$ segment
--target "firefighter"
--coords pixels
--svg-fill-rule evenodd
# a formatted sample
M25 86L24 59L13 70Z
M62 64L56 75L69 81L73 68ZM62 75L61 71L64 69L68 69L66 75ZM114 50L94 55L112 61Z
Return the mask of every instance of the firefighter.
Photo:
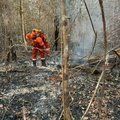
M50 45L47 41L47 37L46 36L42 31L37 29L33 29L32 32L33 33L29 33L26 35L26 39L28 44L29 45L33 46L32 52L32 56L33 66L37 67L36 66L37 54L39 53L41 61L42 66L46 66L46 61L45 57L50 55Z

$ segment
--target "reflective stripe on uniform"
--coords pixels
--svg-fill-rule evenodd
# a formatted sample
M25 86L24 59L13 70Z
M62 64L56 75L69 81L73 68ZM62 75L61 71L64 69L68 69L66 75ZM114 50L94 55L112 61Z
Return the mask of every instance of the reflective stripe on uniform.
M32 58L33 61L35 61L37 60Z
M41 60L45 60L45 58L41 58Z

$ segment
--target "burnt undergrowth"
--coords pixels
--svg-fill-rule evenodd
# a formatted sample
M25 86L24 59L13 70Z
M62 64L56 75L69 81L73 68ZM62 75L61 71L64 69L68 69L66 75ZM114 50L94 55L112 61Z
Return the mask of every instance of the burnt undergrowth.
M18 63L12 64L13 68L12 69L8 71L4 71L4 69L0 71L0 119L3 120L22 120L23 118L23 108L25 109L25 113L26 119L31 120L62 120L62 116L61 114L63 109L62 104L62 99L61 76L61 70L56 68L54 69L42 68L38 67L36 68L31 66L31 62L30 61L26 61L22 60L24 61L18 61ZM87 73L87 67L84 68L84 70L82 66L82 70L81 68L72 69L72 67L69 72L69 96L70 107L73 117L75 120L79 120L83 114L90 100L98 80L99 74L88 74L90 73L90 69L89 68ZM98 104L99 93L97 93L97 94L90 108L90 109L85 118L87 120L96 120L100 119L101 120L105 118L106 116L106 120L119 120L120 118L120 82L119 80L120 76L113 72L108 71L108 73L106 73L105 80L105 92L102 105L102 117L101 119L99 115ZM4 64L1 64L2 68L4 68ZM101 87L103 83L101 81L100 87Z

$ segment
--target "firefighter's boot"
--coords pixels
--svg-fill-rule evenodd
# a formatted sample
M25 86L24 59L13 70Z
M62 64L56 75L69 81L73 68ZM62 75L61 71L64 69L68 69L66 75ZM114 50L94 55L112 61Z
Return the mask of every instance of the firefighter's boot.
M36 67L36 60L33 61L33 66Z
M41 65L46 67L46 60L41 60Z

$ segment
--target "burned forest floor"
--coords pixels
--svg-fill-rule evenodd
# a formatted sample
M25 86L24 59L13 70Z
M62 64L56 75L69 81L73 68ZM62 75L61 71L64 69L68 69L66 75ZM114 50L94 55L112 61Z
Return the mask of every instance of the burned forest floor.
M62 113L63 109L62 104L62 84L61 71L60 67L56 67L51 63L53 65L46 68L42 67L33 67L30 60L20 60L16 63L11 63L7 68L3 62L1 62L0 67L0 120L62 120ZM109 69L100 84L99 91L103 89L104 84L104 92L102 96L98 91L91 106L86 116L85 115L85 120L120 120L120 72L118 68L115 73L114 71L110 72ZM101 72L99 71L91 75L91 67L88 66L86 67L82 65L82 67L71 67L69 71L69 95L70 109L74 120L80 120L86 109L92 96Z

